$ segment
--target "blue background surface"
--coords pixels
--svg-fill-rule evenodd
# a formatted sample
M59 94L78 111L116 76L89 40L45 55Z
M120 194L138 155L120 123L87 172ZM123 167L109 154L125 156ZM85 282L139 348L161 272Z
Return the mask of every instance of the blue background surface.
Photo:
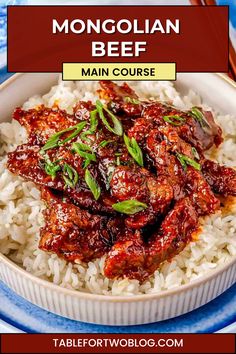
M12 75L13 75L12 73L8 73L6 69L6 67L5 67L1 69L0 70L0 83L4 82L4 81Z

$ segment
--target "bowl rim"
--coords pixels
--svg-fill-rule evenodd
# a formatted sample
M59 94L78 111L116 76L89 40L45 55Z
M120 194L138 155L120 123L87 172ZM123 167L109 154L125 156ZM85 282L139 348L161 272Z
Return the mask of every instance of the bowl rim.
M228 262L224 264L218 265L216 269L210 269L207 274L196 279L192 281L187 284L181 285L172 289L166 290L156 293L145 294L129 295L106 295L90 293L72 289L68 289L47 280L38 277L28 272L19 265L11 260L6 256L0 253L0 265L2 261L6 266L16 273L41 286L49 288L53 291L58 291L70 296L85 300L95 300L101 302L107 301L110 302L132 302L153 300L157 300L164 297L182 293L183 292L204 284L211 280L213 278L221 274L233 265L236 261L236 257L234 257ZM0 92L5 88L11 84L17 79L27 73L17 73L14 74L0 85ZM210 73L210 74L218 77L223 80L236 89L236 83L226 75L221 73Z

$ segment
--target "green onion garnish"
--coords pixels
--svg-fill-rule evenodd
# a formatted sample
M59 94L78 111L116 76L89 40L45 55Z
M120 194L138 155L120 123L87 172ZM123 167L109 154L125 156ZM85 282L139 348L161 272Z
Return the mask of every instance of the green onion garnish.
M95 133L98 125L97 113L98 113L97 109L96 109L90 112L90 129L84 132L82 132L80 136L83 140L89 141L92 140L88 138L87 135L91 135Z
M194 119L198 121L202 128L206 127L211 128L208 122L204 116L201 110L200 110L196 107L192 107L192 108L189 112L189 113Z
M56 164L61 160L58 160L54 162L52 162L47 154L43 154L43 155L45 162L44 166L43 166L46 173L52 177L53 180L56 176L56 173L61 169L60 165Z
M85 161L83 167L84 168L88 167L88 166L91 162L92 161L96 162L96 156L93 151L91 147L83 143L78 143L78 142L72 144L72 150L79 154L79 155L85 159Z
M127 136L124 133L124 141L128 151L133 158L139 165L143 167L143 156L142 151L139 146L136 140L132 137L131 139Z
M47 140L46 144L42 147L40 151L42 152L48 150L48 149L52 149L61 145L62 145L72 139L79 134L86 124L86 122L81 122L78 124L63 130L53 135ZM74 132L65 139L61 141L59 140L62 134L75 130Z
M73 167L66 163L65 163L63 167L63 174L62 176L66 184L66 186L68 186L72 188L75 188L76 184L77 184L78 180L79 177L77 172Z
M138 99L129 97L130 96L127 96L124 98L125 102L134 104L138 105L136 104L140 104L140 101Z
M168 116L163 116L163 119L164 121L169 123L175 126L179 126L183 124L185 121L186 120L182 117L177 115L166 115Z
M91 134L89 130L86 131L82 132L80 135L81 140L84 140L88 142L91 142L91 139L86 136Z
M97 200L98 200L100 196L101 192L100 186L97 184L95 180L92 176L88 169L86 169L85 172L85 181L92 193L96 201Z
M147 208L147 204L140 202L137 200L124 200L126 201L119 202L115 204L112 205L112 208L118 212L130 215L134 214L143 210Z
M200 157L198 153L198 152L195 147L192 147L192 152L195 158L198 160L200 159Z
M187 165L189 165L196 169L200 171L201 169L201 165L192 159L187 156L180 153L176 152L177 159L178 159L182 166L185 171L187 169Z
M109 131L119 136L122 136L123 132L123 128L121 123L117 117L105 106L100 102L102 101L97 100L96 102L96 106L99 116L103 123ZM113 127L110 125L106 118L104 114L104 111L107 112L113 123Z
M110 143L114 141L111 140L103 140L99 145L99 146L104 147Z
M89 129L91 133L94 133L96 131L98 124L97 114L98 112L96 108L95 110L91 111L90 114L90 129Z

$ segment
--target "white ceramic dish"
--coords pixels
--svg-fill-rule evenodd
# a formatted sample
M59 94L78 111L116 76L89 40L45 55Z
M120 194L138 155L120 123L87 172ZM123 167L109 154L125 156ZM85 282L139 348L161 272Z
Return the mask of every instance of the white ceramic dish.
M202 306L219 295L236 282L236 258L232 259L228 264L220 266L215 270L211 270L207 275L179 288L165 291L157 294L131 296L107 296L90 294L62 288L52 283L40 279L28 273L0 253L0 278L19 295L39 306L62 316L81 321L109 325L129 325L149 323L175 317ZM208 104L224 113L236 114L236 84L225 76L217 74L195 74L187 73L178 75L177 87L182 94L190 87L201 95ZM58 74L17 74L0 86L0 121L6 121L10 119L13 108L21 104L29 97L35 94L44 94L57 80Z

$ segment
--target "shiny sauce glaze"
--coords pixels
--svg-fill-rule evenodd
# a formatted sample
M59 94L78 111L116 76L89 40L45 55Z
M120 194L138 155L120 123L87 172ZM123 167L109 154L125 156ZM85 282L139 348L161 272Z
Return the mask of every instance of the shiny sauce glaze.
M41 106L27 111L17 107L12 117L28 130L28 142L17 147L15 151L8 154L8 168L11 172L35 183L41 188L41 196L46 205L44 213L45 225L41 230L39 247L44 251L53 252L70 262L79 261L88 262L106 254L104 273L110 279L124 277L133 278L142 281L151 276L164 260L169 260L183 249L190 241L194 241L199 230L199 218L213 213L221 207L220 199L236 195L236 170L218 164L205 158L204 152L214 146L216 150L223 140L221 128L215 123L212 113L195 106L189 111L181 111L170 105L159 101L140 100L137 94L126 84L120 86L110 81L101 81L96 103L79 101L75 106L73 114L69 114L55 106L51 108Z

